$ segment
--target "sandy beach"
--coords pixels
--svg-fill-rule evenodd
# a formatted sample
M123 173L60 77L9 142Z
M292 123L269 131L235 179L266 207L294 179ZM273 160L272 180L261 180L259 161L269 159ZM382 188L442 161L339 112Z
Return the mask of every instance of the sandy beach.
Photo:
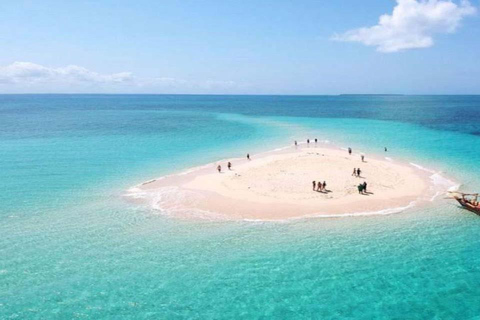
M251 160L243 159L228 159L189 170L183 173L164 177L146 182L132 189L135 194L136 201L150 202L155 209L175 211L179 216L194 212L198 215L216 216L231 219L264 220L280 220L311 216L324 216L349 215L407 208L421 199L426 199L432 191L427 172L408 164L399 163L382 158L367 157L362 161L360 152L349 155L347 151L336 148L299 146L280 151L266 153L259 156L252 155ZM313 191L312 181L326 182L327 186L324 191ZM368 185L366 193L360 194L356 186L366 181ZM361 168L361 177L352 174L354 168ZM227 167L228 162L232 163L231 171ZM222 168L221 172L216 171L219 164Z

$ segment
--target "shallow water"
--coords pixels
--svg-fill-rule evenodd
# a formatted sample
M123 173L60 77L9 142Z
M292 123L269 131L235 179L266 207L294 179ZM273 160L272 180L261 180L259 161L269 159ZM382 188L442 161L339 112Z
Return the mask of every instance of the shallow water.
M474 318L480 316L480 218L439 197L431 207L411 209L398 214L364 217L299 220L287 223L230 222L201 219L179 220L145 207L130 204L121 197L128 188L140 182L223 158L240 156L291 144L292 139L316 138L370 153L383 154L393 160L408 161L439 172L462 183L461 190L479 191L480 136L480 96L354 96L320 97L230 96L41 95L21 96L9 95L0 97L0 276L0 318L36 319L107 318L357 318Z

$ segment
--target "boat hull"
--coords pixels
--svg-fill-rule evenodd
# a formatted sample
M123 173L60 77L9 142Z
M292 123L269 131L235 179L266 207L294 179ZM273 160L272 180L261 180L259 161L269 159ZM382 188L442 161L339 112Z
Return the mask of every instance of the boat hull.
M472 207L461 198L455 198L460 204L463 208L468 210L480 216L480 208L476 208Z

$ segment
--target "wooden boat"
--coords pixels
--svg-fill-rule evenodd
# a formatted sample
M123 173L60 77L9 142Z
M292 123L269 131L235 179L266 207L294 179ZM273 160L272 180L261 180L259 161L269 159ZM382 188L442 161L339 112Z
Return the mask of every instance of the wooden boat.
M451 193L454 199L457 200L462 207L480 216L480 210L479 195L478 193L474 194L468 194L464 193L454 192L455 193Z

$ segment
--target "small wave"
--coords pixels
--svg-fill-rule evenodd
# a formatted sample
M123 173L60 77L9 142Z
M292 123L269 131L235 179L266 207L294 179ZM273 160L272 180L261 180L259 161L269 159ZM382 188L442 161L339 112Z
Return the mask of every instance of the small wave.
M384 215L388 215L402 212L415 206L417 202L418 201L411 201L407 206L401 207L390 208L377 211L354 212L354 213L332 214L322 214L310 215L307 217L314 218L331 218L352 217L367 216Z
M393 162L393 159L389 157L385 157L386 160L390 162Z
M432 198L431 201L433 201L439 196L445 193L444 190L445 189L450 192L459 190L461 184L455 182L447 178L446 178L438 173L436 173L432 175L431 174L430 178L435 186L442 188L442 192L438 191Z
M270 222L282 223L308 219L317 218L342 218L357 217L374 216L389 215L399 213L411 208L416 205L417 201L411 201L407 206L401 207L390 208L377 211L354 212L352 213L327 214L318 213L284 219L279 220L265 219L242 219L246 222L265 223Z
M445 187L450 191L455 191L451 188L458 188L459 186L459 184L443 176L439 173L435 173L430 176L430 178L435 186L440 186Z
M456 185L455 185L449 188L448 191L453 192L458 191L460 189L461 185L462 184L458 184Z
M180 191L180 187L166 187L162 188L152 191L147 194L151 202L151 206L155 209L159 210L163 210L166 208L175 208L181 205L188 198L187 191Z
M145 199L146 197L146 192L141 189L137 187L133 187L129 189L128 189L126 194L123 195L126 197L128 197L136 199Z
M431 173L437 173L433 170L429 169L417 164L410 162L409 164L417 168L418 169Z
M445 193L445 190L450 191L454 191L458 190L461 184L458 183L441 175L441 173L414 163L410 162L410 164L418 169L432 174L429 177L433 184L433 190L437 190L434 195L430 199L431 203L442 194Z
M186 175L209 167L213 165L213 163L210 163L210 164L194 167L191 168L187 170L181 172L176 175Z
M212 221L221 221L230 220L226 216L218 213L206 210L195 208L196 209L188 208L162 208L158 207L154 208L154 212L160 215L172 217L180 217L178 218L184 217L193 218Z
M131 193L130 196L137 198L147 199L149 206L153 209L155 213L167 216L186 217L200 218L206 220L225 220L226 216L222 214L185 205L185 203L194 203L202 197L197 193L185 190L182 190L178 187L164 187L162 188L150 191L137 191L138 188L130 188Z
M286 150L291 148L291 146L285 146L287 147L282 147L274 149L273 151L281 151Z

